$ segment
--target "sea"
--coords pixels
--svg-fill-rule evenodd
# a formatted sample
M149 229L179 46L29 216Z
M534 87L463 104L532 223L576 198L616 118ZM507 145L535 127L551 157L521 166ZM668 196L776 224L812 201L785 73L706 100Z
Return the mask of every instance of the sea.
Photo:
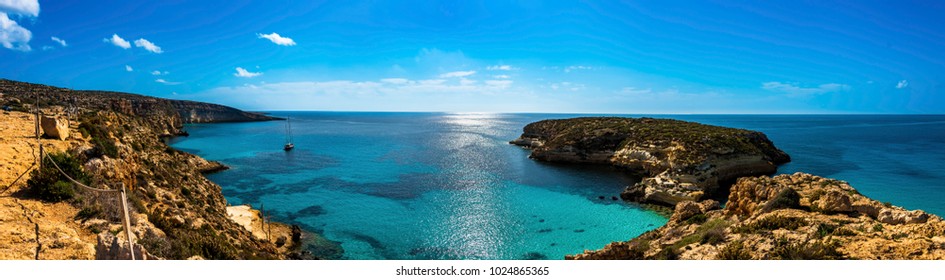
M564 114L334 112L280 112L268 114L290 118L288 135L285 121L186 125L190 136L171 139L171 147L224 163L232 169L207 176L222 187L223 194L231 205L249 204L258 209L263 207L272 220L299 225L341 246L344 252L329 257L341 259L562 259L565 255L598 249L611 242L627 240L665 224L668 219L657 211L617 199L621 190L640 179L610 167L540 162L528 158L529 151L507 143L520 135L525 124L541 120L604 115ZM918 209L945 216L945 115L645 115L656 118L668 118L761 131L793 159L778 169L778 174L805 172L846 181L866 196L910 209ZM296 148L287 152L282 149L289 135ZM635 117L643 115L605 115Z

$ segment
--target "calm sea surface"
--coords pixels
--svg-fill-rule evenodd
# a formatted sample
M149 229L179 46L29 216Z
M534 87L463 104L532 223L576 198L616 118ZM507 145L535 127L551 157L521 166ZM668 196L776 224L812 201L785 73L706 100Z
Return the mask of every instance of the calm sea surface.
M290 153L281 150L285 137L284 121L271 122L187 125L191 136L172 139L172 146L229 165L232 169L208 177L223 187L223 193L231 204L264 205L276 220L300 224L342 244L345 259L561 259L564 255L600 248L609 242L627 240L667 222L665 218L634 205L610 199L636 180L610 168L542 163L527 159L528 151L508 144L528 123L544 119L574 117L579 115L539 114L362 113L344 112L273 112L277 116L290 116L295 147ZM869 197L913 209L922 209L943 216L945 210L945 116L805 115L663 115L655 116L762 131L794 160L779 169L779 173L805 172L845 180Z

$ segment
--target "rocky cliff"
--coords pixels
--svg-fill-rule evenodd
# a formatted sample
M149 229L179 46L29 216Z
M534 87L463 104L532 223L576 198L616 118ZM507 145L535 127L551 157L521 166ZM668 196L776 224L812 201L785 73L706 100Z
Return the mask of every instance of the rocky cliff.
M917 210L909 210L872 200L860 194L846 182L800 173L790 175L742 178L733 185L725 208L720 210L718 202L707 200L700 202L684 202L677 204L670 220L666 225L626 242L614 242L599 250L566 256L570 259L945 259L945 222L939 217Z
M626 200L673 206L682 201L699 201L716 193L720 185L739 177L772 174L776 171L778 165L790 161L790 157L772 144L763 133L739 129L721 127L668 119L596 117L555 120L545 120L526 125L523 135L510 143L533 149L530 157L538 160L613 165L637 174L643 178L641 182L627 188L620 196Z
M159 137L180 133L182 121L248 121L273 119L267 116L243 112L229 107L188 101L173 101L130 94L88 91L74 91L40 85L0 80L0 101L13 110L26 109L30 106L26 101L38 97L43 113L68 113L69 128L63 138L43 139L44 148L50 153L64 153L63 158L73 159L85 179L91 185L98 188L119 188L122 184L128 188L133 238L137 243L135 253L141 258L188 259L277 259L302 255L293 252L297 232L290 232L288 236L274 236L269 240L259 238L227 215L227 204L220 187L204 177L203 172L221 169L220 165L168 147ZM3 193L12 195L10 200L2 199L0 206L10 206L9 213L24 212L22 220L16 217L0 226L0 231L11 231L21 237L8 248L0 245L2 256L35 258L122 259L129 253L121 224L120 211L115 197L76 189L75 195L60 203L38 200L24 181L35 179L40 173L25 173L36 154L34 149L32 115L18 112L3 112L4 116L16 121L3 124L4 133L0 143L9 142L13 151L0 153L5 166L16 166L1 177L6 185ZM21 231L34 225L37 233ZM44 217L70 217L46 221ZM56 246L48 236L57 236ZM7 229L7 224L24 226ZM75 248L63 252L61 248ZM181 116L185 110L190 116Z

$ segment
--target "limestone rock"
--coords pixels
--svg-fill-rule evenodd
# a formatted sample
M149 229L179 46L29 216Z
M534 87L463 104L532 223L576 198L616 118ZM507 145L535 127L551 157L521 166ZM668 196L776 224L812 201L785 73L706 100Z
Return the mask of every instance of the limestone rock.
M898 209L888 208L880 210L876 219L883 223L895 225L902 224L907 224L924 223L930 219L930 215L920 210L907 211Z
M45 136L56 139L63 140L67 139L69 135L69 127L68 120L54 116L48 116L42 115L40 124L42 129Z
M838 191L828 191L816 201L812 202L812 206L820 211L828 213L847 213L853 211L852 203L851 201L850 196Z

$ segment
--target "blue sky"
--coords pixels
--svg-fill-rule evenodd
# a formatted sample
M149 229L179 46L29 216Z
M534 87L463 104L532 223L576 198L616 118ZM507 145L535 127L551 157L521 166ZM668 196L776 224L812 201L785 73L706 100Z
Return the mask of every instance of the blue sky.
M937 1L635 1L631 2L511 1L336 1L64 1L0 0L0 78L82 89L109 90L219 103L254 110L530 112L644 113L945 113L945 3Z

